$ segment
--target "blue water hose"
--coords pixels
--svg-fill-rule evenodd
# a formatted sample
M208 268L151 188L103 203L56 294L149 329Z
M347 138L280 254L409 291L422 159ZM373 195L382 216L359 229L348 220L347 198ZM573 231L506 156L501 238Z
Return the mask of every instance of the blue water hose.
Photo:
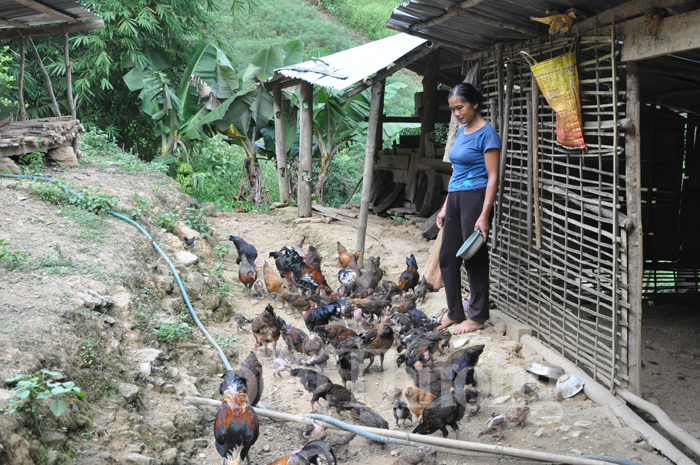
M206 338L216 349L227 370L232 370L230 363L220 347L205 328L202 324L192 306L189 298L181 281L179 274L171 261L154 240L143 227L131 219L113 211L106 211L110 214L135 226L140 232L146 236L156 250L166 262L173 273L189 311L190 315ZM1 177L38 180L56 184L65 191L81 199L82 196L61 183L50 178L31 175L17 175L0 173Z
M621 465L641 465L637 463L626 459L624 459L609 456L599 455L582 455L579 457L597 460L605 461Z

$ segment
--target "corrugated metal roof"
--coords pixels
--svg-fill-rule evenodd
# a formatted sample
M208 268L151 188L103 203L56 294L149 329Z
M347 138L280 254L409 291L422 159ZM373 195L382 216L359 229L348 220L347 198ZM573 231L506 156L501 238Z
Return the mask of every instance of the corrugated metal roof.
M275 70L275 74L280 74L288 78L301 79L313 84L342 90L354 84L388 66L419 46L425 43L425 39L405 34L399 33L386 38L327 56L323 57L319 60L313 60Z
M65 21L27 6L18 3L14 0L0 0L0 20L19 22L30 26L34 26L61 23L67 23ZM74 0L41 0L41 4L80 21L100 19L100 16L92 12L82 5ZM4 24L0 21L0 30L14 28L14 26Z

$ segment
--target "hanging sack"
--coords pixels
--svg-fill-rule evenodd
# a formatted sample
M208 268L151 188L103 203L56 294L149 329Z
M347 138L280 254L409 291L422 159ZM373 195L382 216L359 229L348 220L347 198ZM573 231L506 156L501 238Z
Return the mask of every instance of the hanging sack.
M543 95L556 114L556 128L557 142L566 149L585 149L586 147L583 137L583 126L579 90L579 81L575 53L569 53L538 63L525 52L521 52L531 66L531 70Z
M439 257L443 233L443 229L440 229L435 242L430 252L430 254L423 271L423 275L428 283L436 290L441 289L443 281L439 264Z

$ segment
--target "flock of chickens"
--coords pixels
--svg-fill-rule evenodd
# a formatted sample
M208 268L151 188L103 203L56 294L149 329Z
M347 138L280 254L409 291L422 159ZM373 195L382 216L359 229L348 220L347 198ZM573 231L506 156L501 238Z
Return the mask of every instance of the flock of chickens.
M430 318L416 307L417 299L424 299L431 287L419 275L414 255L406 259L407 267L396 282L384 280L379 258L370 257L365 272L361 272L357 264L359 253L350 253L338 242L339 288L333 291L321 272L321 257L313 245L303 250L304 237L296 244L272 253L278 273L265 262L263 266L263 278L258 281L256 248L238 236L229 236L238 251L239 279L249 291L282 302L290 312L301 312L308 333L285 322L270 304L253 321L241 316L235 318L239 331L249 324L255 340L255 349L264 347L266 356L270 344L274 352L274 378L288 370L311 395L312 410L318 403L327 413L333 407L338 415L347 415L358 425L386 429L390 426L382 416L355 398L352 388L360 377L365 375L379 356L378 371L384 371L384 356L394 345L399 354L396 361L398 367L403 366L415 384L404 391L398 388L386 392L383 397L393 403L393 413L397 427L416 416L419 422L411 432L425 435L440 431L443 437L448 437L448 425L459 436L458 422L467 414L475 415L487 394L467 388L476 386L474 372L485 345L475 345L449 354L450 332L437 330L443 315ZM223 398L215 420L216 447L226 465L239 464L244 458L250 464L249 450L259 437L259 421L252 407L257 405L263 392L263 367L252 350L237 372L226 371L219 390ZM348 443L355 437L355 433L327 435L319 423L302 427L300 437L311 441L302 449L270 463L275 464L315 464L320 456L329 464L348 456ZM500 415L493 415L478 435L498 433L500 439L509 424L525 424L529 411L528 405ZM292 363L296 363L295 354L305 356L298 362L303 368L295 368L285 359L277 358L277 343L280 338L286 343ZM431 452L429 448L419 448L415 455L401 458L394 465L418 464ZM333 355L342 384L336 384L324 372ZM533 394L535 388L523 388L523 397ZM355 320L355 327L359 333L349 327L348 319ZM445 361L436 361L437 356L447 356Z

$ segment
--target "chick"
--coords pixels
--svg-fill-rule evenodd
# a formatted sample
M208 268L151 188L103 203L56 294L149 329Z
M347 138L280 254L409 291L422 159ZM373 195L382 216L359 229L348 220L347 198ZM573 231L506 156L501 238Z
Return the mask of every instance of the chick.
M183 236L183 247L187 250L195 245L195 240L198 239L196 236L189 238L185 237L187 236Z
M307 366L316 367L323 373L329 359L329 354L321 354L319 355L315 355L306 360L301 361L302 364Z
M254 296L262 298L265 294L267 290L266 289L264 282L260 280L257 280L253 285L252 292L250 293Z
M245 325L250 324L252 320L249 319L244 316L240 315L240 316L233 317L237 327L237 331L240 331Z
M507 413L509 423L515 423L520 424L520 429L522 429L526 421L529 414L530 410L529 406L522 407L516 408Z
M309 441L318 440L322 438L325 433L323 425L320 423L312 422L312 424L308 424L301 427L299 431L299 438Z
M398 402L401 397L402 393L402 389L398 388L394 388L394 389L384 392L382 397L384 400L388 400L393 403L394 402Z
M278 375L281 379L281 372L288 371L291 373L292 368L290 363L285 359L275 358L273 362L274 371L272 376L277 379Z
M413 418L410 410L405 402L396 401L393 405L393 413L396 423L397 428L399 419L403 420L403 427L405 428L406 420L410 420L413 424Z
M539 384L530 383L526 383L517 391L513 395L514 398L518 400L522 399L528 404L537 400L539 396L538 392L540 388Z
M505 431L509 424L509 420L507 414L503 414L497 415L495 414L491 417L490 417L486 424L486 428L482 429L478 432L478 438L484 435L491 433L499 433L498 441L500 441Z

